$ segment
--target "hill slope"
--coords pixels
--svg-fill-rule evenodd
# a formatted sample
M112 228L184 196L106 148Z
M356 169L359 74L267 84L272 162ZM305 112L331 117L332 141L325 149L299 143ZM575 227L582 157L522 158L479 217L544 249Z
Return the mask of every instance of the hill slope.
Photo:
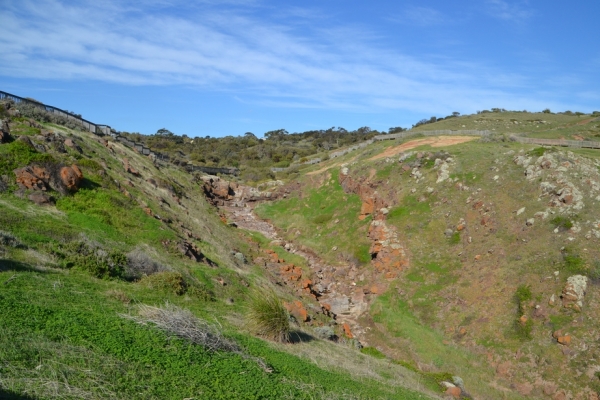
M269 273L251 261L270 246L227 223L217 209L204 198L219 180L188 173L179 167L150 159L111 139L11 113L6 116L0 148L0 300L0 396L4 398L179 398L265 399L270 398L426 398L420 375L400 365L359 353L351 341L318 339L315 332L292 326L292 344L276 344L253 336L247 327L248 300L252 292L271 286ZM276 296L293 303L294 293L279 287ZM322 324L334 321L323 315Z

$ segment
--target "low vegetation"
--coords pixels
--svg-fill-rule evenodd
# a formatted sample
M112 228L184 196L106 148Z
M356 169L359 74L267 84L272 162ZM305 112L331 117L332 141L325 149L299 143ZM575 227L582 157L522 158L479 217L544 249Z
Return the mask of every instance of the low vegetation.
M249 300L247 319L248 328L254 333L262 337L279 342L289 342L291 328L290 323L290 317L287 310L276 293L272 289L263 288L252 293Z

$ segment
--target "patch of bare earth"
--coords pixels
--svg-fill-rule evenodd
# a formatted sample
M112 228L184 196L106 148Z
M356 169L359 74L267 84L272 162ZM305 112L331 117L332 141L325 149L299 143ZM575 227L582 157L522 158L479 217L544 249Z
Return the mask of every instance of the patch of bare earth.
M370 161L393 156L414 148L425 145L431 145L431 147L442 147L454 145L478 139L476 136L453 136L451 137L445 136L433 137L413 140L397 146L390 147L381 153L370 158Z

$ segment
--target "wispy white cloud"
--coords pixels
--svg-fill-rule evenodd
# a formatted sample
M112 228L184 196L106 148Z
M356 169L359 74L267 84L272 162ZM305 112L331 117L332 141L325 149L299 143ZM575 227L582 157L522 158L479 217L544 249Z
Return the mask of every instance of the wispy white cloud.
M527 1L511 0L487 0L488 9L488 13L493 16L500 19L520 22L530 18L533 14L533 12L529 6Z
M3 33L0 37L0 75L52 79L88 79L134 85L186 85L232 93L243 101L272 106L355 110L396 109L418 111L479 109L483 100L496 99L508 105L512 90L527 88L527 78L515 73L505 73L475 62L468 62L440 56L428 59L398 53L380 46L377 35L366 29L338 25L332 28L311 28L273 22L251 11L262 6L254 1L230 0L232 7L212 6L213 1L196 2L192 8L186 9L179 2L175 8L169 0L154 0L153 6L161 9L161 13L151 13L134 3L125 5L107 0L93 2L89 0L73 5L54 0L24 0L17 5L7 6L0 15ZM424 8L412 8L413 17L424 23L434 23L443 17L437 11ZM292 10L293 17L309 21L315 13ZM539 103L533 96L516 100L531 109ZM491 5L502 8L507 4L500 0L489 0Z
M389 18L395 22L406 23L421 26L430 26L437 25L446 21L443 15L439 10L430 7L414 6L408 6L402 14L398 17Z

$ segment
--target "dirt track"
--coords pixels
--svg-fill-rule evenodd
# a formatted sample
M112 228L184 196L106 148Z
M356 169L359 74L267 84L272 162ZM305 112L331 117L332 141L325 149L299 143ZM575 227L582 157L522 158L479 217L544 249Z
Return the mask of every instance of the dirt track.
M413 140L397 146L390 147L381 153L374 156L369 159L370 161L393 156L410 149L429 144L432 147L443 147L462 143L477 139L479 137L471 136L440 136L436 137L433 137Z

